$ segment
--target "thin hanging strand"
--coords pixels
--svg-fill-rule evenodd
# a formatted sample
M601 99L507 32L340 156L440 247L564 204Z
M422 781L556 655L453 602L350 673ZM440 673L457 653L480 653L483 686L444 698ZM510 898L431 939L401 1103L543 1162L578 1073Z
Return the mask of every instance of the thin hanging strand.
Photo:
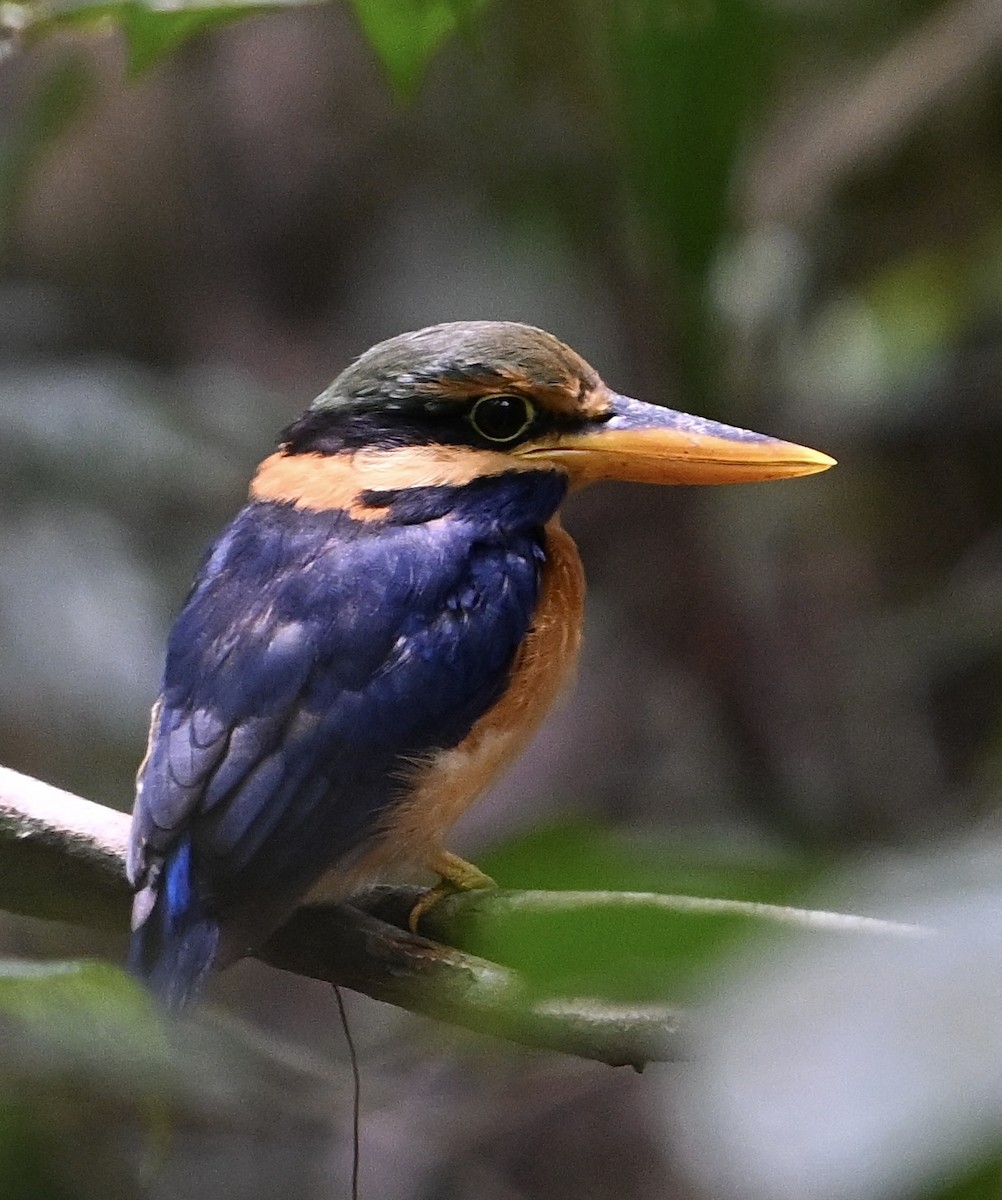
M341 989L338 984L332 984L335 995L346 1044L348 1049L353 1082L352 1162L351 1187L351 1200L359 1200L360 1132L360 1072L356 1049L351 1032Z

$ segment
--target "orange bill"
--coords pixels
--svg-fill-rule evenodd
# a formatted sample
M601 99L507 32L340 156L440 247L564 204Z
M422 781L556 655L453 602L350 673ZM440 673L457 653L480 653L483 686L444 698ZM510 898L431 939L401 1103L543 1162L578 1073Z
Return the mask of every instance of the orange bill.
M789 442L621 396L612 393L610 415L603 423L583 432L559 434L525 443L514 452L534 460L544 460L567 471L575 485L611 480L661 484L725 484L791 478L822 472L835 465L835 460L824 453Z

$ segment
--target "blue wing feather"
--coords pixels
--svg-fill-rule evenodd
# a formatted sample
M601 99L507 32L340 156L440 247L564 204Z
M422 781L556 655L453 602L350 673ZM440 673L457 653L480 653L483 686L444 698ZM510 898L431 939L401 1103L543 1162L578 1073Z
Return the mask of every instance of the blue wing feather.
M538 593L544 525L562 497L564 484L556 475L517 473L457 488L413 489L388 503L386 522L350 520L344 513L306 511L269 501L244 508L212 548L169 638L162 696L155 713L150 749L137 789L129 872L138 889L133 964L166 997L180 1003L197 991L213 960L234 958L259 943L320 875L361 846L399 793L401 764L440 748L455 746L504 691L516 650L530 625Z

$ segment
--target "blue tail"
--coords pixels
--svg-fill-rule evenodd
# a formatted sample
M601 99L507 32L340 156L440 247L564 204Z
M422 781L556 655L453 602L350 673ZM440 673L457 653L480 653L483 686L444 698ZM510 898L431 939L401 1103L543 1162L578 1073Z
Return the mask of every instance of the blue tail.
M149 885L154 891L151 906L149 894L140 891L135 904L147 910L133 932L127 966L130 972L146 984L167 1007L177 1009L194 1001L199 997L217 957L220 932L218 922L207 915L192 886L190 842L184 840L169 856L157 881Z

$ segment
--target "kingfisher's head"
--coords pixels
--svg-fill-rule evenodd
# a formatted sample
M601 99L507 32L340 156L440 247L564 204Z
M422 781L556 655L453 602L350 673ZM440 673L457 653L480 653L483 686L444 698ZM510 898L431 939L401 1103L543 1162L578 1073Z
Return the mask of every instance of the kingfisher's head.
M395 337L371 348L346 369L283 434L279 452L265 461L251 491L257 498L295 501L304 507L343 508L362 518L367 515L361 494L430 486L461 486L484 476L529 471L561 472L573 486L604 479L670 484L729 483L793 477L826 470L835 461L818 451L621 396L607 387L593 368L572 349L541 329L510 322L477 321L441 324Z

